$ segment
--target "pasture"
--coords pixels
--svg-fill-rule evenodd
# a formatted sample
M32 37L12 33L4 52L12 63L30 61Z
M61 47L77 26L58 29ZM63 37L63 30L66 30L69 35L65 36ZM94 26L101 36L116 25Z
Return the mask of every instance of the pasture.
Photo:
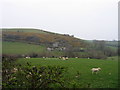
M18 59L17 63L19 63L23 65L26 65L27 62L30 62L32 65L37 66L39 65L44 66L62 66L67 67L67 72L65 72L64 76L66 79L66 81L65 81L68 88L72 88L74 87L70 87L72 86L67 84L67 80L73 83L74 85L76 82L76 87L79 88L87 88L85 87L94 88L116 88L118 85L118 60L107 60L93 59L77 58L71 58L68 60L61 60L57 58L35 58L25 59L21 58L19 59ZM91 72L91 68L93 68L94 67L100 67L102 70L96 74L94 73L93 75ZM79 72L79 76L78 74Z
M45 47L43 46L30 44L19 42L10 42L4 41L6 42L2 42L2 50L3 48L2 53L5 54L3 53L8 54L27 54L35 52L38 53L45 51Z

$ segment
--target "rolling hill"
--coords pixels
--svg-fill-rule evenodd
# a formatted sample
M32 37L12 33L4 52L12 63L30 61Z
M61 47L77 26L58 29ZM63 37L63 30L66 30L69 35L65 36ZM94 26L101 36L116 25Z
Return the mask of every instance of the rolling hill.
M100 41L96 40L90 41L84 40L77 38L72 35L64 34L60 34L46 31L38 29L20 28L13 28L7 29L3 28L2 31L3 51L4 54L27 54L34 53L41 54L44 56L51 56L49 57L56 56L63 56L63 55L71 57L76 57L74 56L83 57L100 58L104 58L107 56L116 56L117 54L117 43L119 42L107 41Z
M27 42L37 44L44 44L49 45L50 43L50 45L56 42L60 43L61 45L62 47L62 45L65 46L71 45L71 46L75 47L79 46L77 47L83 47L87 44L84 44L84 40L79 39L69 35L63 34L65 35L49 32L45 31L36 29L21 29L17 28L19 29L2 29L3 33L2 31L3 37L3 41L16 41Z

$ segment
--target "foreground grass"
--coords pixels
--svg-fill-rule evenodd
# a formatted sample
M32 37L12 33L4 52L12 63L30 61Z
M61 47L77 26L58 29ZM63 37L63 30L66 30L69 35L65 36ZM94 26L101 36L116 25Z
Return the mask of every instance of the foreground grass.
M90 59L81 59L83 58L79 59L71 58L70 59L66 61L57 59L58 58L44 58L46 59L40 58L32 58L30 59L20 59L16 62L18 63L22 63L20 64L25 65L26 62L30 62L32 65L39 66L37 65L46 66L55 66L53 65L59 66L63 66L68 67L68 72L65 73L65 78L70 81L74 84L76 80L77 82L76 87L81 88L89 87L94 88L116 88L118 83L118 64L117 60L106 60ZM102 70L97 74L92 74L91 72L91 68L94 67L101 67ZM80 74L80 76L78 77L76 77L77 73L78 71ZM69 84L68 87L71 87Z

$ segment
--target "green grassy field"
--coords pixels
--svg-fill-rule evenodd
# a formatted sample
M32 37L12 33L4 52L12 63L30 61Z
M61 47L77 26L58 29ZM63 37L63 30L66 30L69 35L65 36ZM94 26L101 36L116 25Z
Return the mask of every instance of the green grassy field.
M80 58L76 59L75 58L71 58L68 60L62 60L55 58L44 58L46 59L40 58L31 58L29 59L20 59L16 62L18 63L22 63L20 64L25 65L26 62L31 62L32 65L39 66L37 65L46 66L55 66L53 65L59 66L63 66L68 67L68 71L66 72L65 73L65 78L69 79L70 81L74 83L74 80L77 80L77 84L79 84L79 88L84 88L88 86L86 85L90 85L90 88L116 88L118 83L118 60L106 60L90 59L84 59ZM95 67L101 67L102 70L97 74L93 74L92 75L91 70L91 68ZM76 77L77 71L81 72L80 73L80 77ZM68 85L69 89L71 86Z
M35 52L38 53L45 51L45 47L43 46L30 44L18 42L2 42L2 53L5 54L26 54Z
M5 54L25 54L38 53L38 54L46 52L46 47L44 46L37 45L24 43L20 42L9 42L3 41L2 43L0 42L1 47L2 49L2 53ZM52 54L58 56L63 54L63 52L59 51L60 52L56 51L51 51L53 52L49 52ZM49 54L48 50L47 53Z

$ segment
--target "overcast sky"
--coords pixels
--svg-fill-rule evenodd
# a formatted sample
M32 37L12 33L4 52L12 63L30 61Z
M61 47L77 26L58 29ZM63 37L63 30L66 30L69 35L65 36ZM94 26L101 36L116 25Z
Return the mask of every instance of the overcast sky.
M82 39L91 40L97 39L100 40L117 40L118 38L118 1L120 0L1 0L2 3L0 5L0 27L13 27L23 27L36 28L45 30L58 33L64 34L69 34Z

